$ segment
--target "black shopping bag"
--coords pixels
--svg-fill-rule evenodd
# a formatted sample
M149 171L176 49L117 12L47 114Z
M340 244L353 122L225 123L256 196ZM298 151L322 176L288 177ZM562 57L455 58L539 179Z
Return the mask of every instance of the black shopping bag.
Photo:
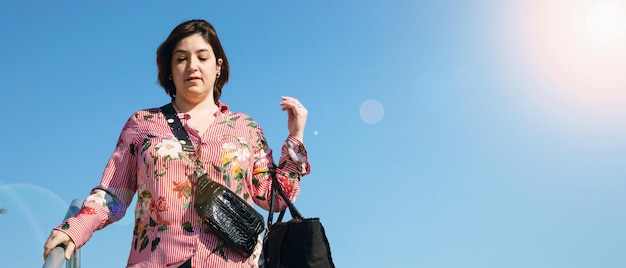
M263 249L264 268L335 268L334 264L332 260L330 247L328 241L323 225L318 218L304 218L287 197L277 180L272 172L272 189L270 205L270 209L267 221L268 230L265 235ZM292 216L291 220L286 222L282 222L285 210L281 211L276 223L272 224L275 195L277 191L288 205L288 208Z

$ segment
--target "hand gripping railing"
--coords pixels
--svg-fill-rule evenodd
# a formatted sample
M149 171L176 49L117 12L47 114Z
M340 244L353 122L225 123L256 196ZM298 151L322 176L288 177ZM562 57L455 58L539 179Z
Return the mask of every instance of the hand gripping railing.
M65 259L64 255L65 249L64 245L59 245L52 250L47 257L44 263L43 268L60 268L62 264ZM65 216L64 220L75 215L79 211L82 206L83 201L78 199L74 199L71 203ZM80 268L80 248L76 248L74 252L70 258L66 263L66 268Z

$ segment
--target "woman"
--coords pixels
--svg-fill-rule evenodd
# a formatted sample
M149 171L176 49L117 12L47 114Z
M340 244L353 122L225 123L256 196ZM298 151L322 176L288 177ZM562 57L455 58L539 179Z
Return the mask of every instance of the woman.
M157 50L158 81L172 99L172 103L196 150L196 154L184 152L173 134L159 108L141 110L131 115L122 130L116 147L104 171L100 185L94 188L75 217L68 219L54 229L44 246L44 259L55 246L63 243L66 247L65 255L68 259L75 248L84 245L94 232L122 218L133 197L137 193L134 230L127 267L257 267L262 245L259 238L253 254L245 258L230 248L209 229L193 208L195 186L197 182L194 161L197 156L211 179L228 187L249 203L253 202L268 211L271 185L270 169L276 172L279 182L291 199L295 200L299 192L300 178L309 173L310 168L305 147L302 141L308 111L293 97L282 97L280 104L287 113L289 134L282 148L279 162L275 169L272 153L258 124L247 115L229 110L228 106L219 101L223 86L227 83L229 75L228 61L214 28L205 20L190 20L177 26ZM280 201L275 210L285 209L286 204Z

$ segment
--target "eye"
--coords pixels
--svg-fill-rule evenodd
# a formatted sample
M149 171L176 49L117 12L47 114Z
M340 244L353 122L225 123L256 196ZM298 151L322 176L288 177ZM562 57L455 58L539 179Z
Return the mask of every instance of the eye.
M186 60L186 58L184 57L180 57L175 60L178 62L182 62Z

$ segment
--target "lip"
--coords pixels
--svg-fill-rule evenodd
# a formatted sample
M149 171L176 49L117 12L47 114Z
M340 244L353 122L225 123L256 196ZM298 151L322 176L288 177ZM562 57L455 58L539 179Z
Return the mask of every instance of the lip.
M192 77L188 77L185 81L189 81L198 80L201 78L196 76L190 76Z

